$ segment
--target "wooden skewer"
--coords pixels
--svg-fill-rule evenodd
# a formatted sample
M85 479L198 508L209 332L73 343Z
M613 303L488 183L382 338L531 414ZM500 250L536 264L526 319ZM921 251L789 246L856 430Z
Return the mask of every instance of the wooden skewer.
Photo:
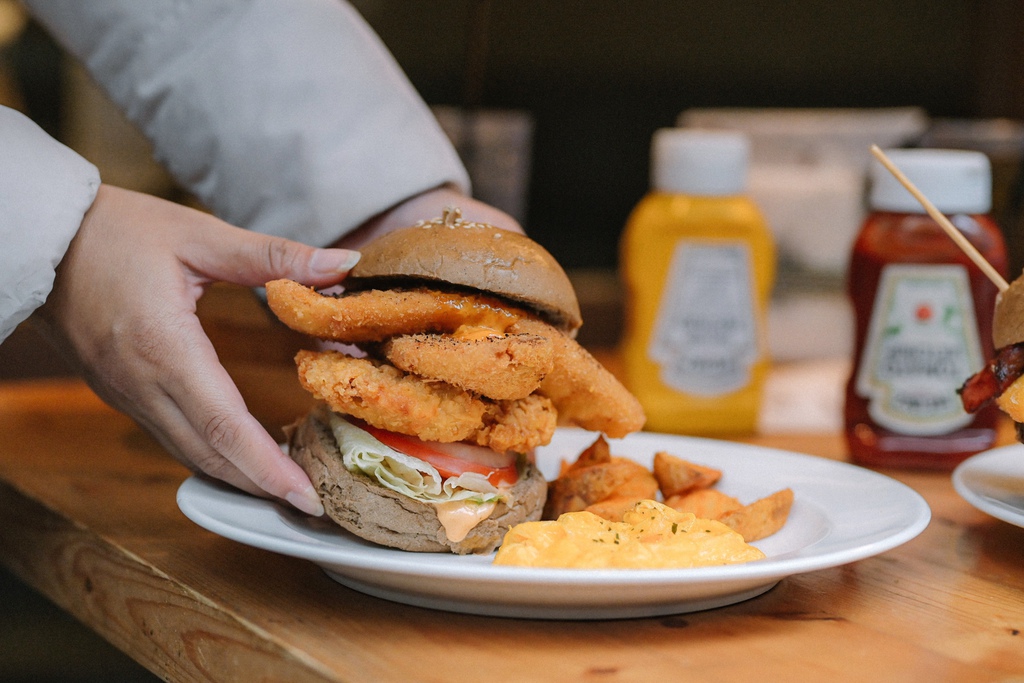
M870 149L872 153L919 202L926 211L945 231L949 236L998 288L1001 293L1009 287L1008 283L984 257L944 215L920 191L893 163L877 145L872 145Z

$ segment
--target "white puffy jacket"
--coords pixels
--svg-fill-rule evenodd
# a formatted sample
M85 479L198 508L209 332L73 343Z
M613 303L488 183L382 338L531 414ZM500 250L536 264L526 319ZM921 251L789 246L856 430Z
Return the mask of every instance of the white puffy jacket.
M467 174L439 125L384 46L353 8L337 0L26 0L25 5L64 47L81 62L112 99L152 142L158 160L223 221L320 246L326 245L375 214L419 192L450 182L468 192ZM100 180L96 168L13 110L0 108L0 341L45 300L52 286L55 269L93 199Z

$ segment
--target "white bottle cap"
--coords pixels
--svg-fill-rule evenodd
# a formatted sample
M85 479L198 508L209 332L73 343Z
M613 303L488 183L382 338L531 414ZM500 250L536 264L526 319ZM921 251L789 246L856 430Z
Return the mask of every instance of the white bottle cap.
M887 149L885 154L938 210L945 214L985 214L990 211L992 198L991 167L988 157L980 152L960 150L928 149ZM873 158L870 170L871 188L869 201L872 209L902 213L926 213L920 202L878 161Z
M749 153L749 141L743 133L729 131L718 131L678 128L664 128L656 131L652 140L651 184L655 190L668 193L710 196L733 195L744 193L746 189Z

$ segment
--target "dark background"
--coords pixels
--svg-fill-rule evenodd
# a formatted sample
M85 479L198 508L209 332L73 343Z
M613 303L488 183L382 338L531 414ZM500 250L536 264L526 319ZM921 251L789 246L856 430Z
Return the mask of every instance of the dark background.
M649 139L656 128L673 124L681 111L696 107L920 107L935 118L1024 118L1024 5L1016 0L874 0L765 2L761 0L647 0L501 0L353 0L429 104L527 111L535 124L526 228L569 269L615 267L618 236L630 209L647 189ZM16 65L28 113L57 137L66 136L59 50L34 26L6 56Z
M615 266L618 234L631 208L647 188L649 137L659 127L672 125L680 112L693 107L865 107L919 106L934 118L1017 117L1024 115L1024 83L1021 79L1024 5L1013 0L899 0L803 0L787 2L693 0L668 2L608 0L549 2L542 0L400 2L381 0L355 1L429 103L523 109L533 116L536 128L526 228L568 268Z

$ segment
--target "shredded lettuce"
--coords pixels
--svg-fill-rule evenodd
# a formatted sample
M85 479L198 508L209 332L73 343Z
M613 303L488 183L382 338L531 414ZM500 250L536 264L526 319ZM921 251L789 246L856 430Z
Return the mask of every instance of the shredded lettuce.
M503 498L502 492L488 481L485 475L477 473L467 473L444 480L435 468L422 460L397 451L382 443L371 435L348 422L337 414L330 413L330 426L342 457L343 464L349 471L362 473L374 479L385 487L424 503L438 503L452 501L492 502Z

